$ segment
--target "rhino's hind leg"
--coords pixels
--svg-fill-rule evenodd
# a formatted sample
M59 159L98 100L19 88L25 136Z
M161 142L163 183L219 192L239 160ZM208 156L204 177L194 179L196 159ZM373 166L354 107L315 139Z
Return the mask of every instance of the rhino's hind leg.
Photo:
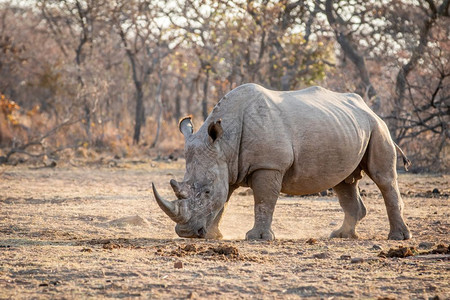
M254 209L255 217L254 227L246 234L246 240L273 240L275 237L271 227L274 210L281 188L281 175L278 171L268 170L258 170L252 174L250 181L250 186L254 193L254 197L255 205Z
M364 170L375 183L381 191L386 206L390 227L388 239L395 240L411 239L411 234L409 229L403 219L403 209L404 205L400 193L397 180L396 163L397 156L394 144L391 139L387 128L379 128L379 130L373 132L365 158L366 164Z
M344 211L345 215L343 223L341 227L331 233L331 237L344 238L358 238L356 231L356 226L359 221L365 217L366 213L366 209L364 204L359 194L358 180L351 183L342 182L333 188L338 196L339 202Z

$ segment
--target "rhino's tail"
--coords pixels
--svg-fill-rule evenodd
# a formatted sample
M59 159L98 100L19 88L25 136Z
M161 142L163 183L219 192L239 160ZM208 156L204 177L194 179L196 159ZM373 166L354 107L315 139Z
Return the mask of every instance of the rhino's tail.
M405 170L408 171L408 166L409 168L412 164L412 163L405 154L399 146L394 142L394 144L396 148L400 153L402 156L403 161Z

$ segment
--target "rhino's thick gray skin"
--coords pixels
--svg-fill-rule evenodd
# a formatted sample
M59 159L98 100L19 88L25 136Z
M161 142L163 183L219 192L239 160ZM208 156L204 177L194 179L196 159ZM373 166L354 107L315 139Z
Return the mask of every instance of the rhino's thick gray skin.
M154 187L154 193L159 205L177 224L175 230L180 237L222 238L218 226L227 202L235 189L240 186L248 186L253 189L255 205L254 209L255 217L254 227L247 233L246 238L272 240L274 236L271 226L275 205L280 192L295 195L303 195L319 192L331 187L335 190L345 214L342 226L331 234L332 237L357 238L355 226L367 213L358 191L358 183L364 171L378 186L384 198L390 225L389 239L401 240L410 238L411 234L403 219L403 203L398 189L396 167L396 147L385 124L364 102L358 95L336 93L320 87L313 87L297 91L282 92L268 90L255 84L245 84L231 91L217 104L201 128L195 134L190 118L184 118L180 123L180 130L185 137L186 172L183 182L170 181L178 200L166 201L159 196Z

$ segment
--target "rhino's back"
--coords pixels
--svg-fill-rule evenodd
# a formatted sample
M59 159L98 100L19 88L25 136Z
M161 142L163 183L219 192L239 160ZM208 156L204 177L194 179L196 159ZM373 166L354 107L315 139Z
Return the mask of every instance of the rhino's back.
M278 169L284 174L283 183L283 191L292 194L306 194L322 190L337 184L353 172L361 160L367 147L371 131L378 121L376 116L367 106L360 97L354 94L343 94L332 92L320 87L313 87L297 91L282 92L266 90L258 85L245 87L253 90L254 99L245 104L245 110L241 157L242 167L252 171L262 168L269 169Z

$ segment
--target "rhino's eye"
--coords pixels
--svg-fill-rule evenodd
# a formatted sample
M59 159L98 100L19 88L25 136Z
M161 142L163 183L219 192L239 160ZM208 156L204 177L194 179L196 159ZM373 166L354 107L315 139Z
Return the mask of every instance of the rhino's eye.
M205 191L201 191L196 194L196 196L197 198L201 196L202 194L209 195L210 194L210 190L203 190Z

